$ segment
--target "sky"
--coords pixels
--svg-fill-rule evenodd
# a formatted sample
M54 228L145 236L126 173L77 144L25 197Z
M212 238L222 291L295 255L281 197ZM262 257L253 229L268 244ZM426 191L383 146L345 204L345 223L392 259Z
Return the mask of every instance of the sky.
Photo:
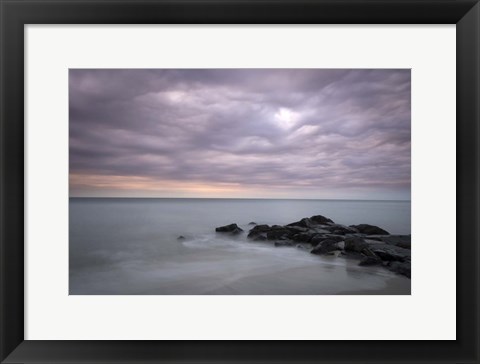
M70 197L161 197L337 199L410 200L411 158L411 86L410 69L182 69L70 69L69 74L69 143Z

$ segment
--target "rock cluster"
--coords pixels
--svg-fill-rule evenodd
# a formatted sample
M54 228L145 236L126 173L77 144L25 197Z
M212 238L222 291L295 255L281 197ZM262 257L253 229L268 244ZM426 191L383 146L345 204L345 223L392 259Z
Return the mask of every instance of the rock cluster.
M244 231L234 223L231 224L215 228L216 232L228 233L232 235L236 235Z
M269 241L278 247L291 247L295 246L308 249L312 254L323 255L334 255L341 257L358 259L361 266L382 266L398 274L411 278L411 235L392 235L380 227L368 224L352 225L348 226L337 224L330 219L321 215L315 215L284 226L278 225L256 225L248 231L248 238L255 241ZM215 228L217 232L237 234L244 231L235 224Z

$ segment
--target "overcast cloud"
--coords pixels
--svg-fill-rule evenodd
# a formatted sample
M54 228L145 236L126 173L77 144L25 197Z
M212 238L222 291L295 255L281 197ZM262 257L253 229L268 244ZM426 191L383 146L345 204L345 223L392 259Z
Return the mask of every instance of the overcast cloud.
M411 136L410 117L410 70L309 70L297 69L253 70L212 69L208 70L70 70L70 196L245 197L286 198L410 199Z

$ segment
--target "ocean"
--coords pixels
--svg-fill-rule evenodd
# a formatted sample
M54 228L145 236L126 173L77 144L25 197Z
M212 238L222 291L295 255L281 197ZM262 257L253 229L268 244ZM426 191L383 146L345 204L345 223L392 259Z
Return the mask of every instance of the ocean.
M203 295L212 294L277 295L360 294L410 294L410 280L379 267L359 267L357 261L329 256L318 256L296 247L275 247L269 243L248 241L246 237L251 223L284 225L314 215L323 215L338 223L347 225L365 223L376 225L394 234L410 234L410 201L290 200L244 199L93 198L70 198L69 209L69 295ZM236 238L215 233L215 227L236 222L245 232Z

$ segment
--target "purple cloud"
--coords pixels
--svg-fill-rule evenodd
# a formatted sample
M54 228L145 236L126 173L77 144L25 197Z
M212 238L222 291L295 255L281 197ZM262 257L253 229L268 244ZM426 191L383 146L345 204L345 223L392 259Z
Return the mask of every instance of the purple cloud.
M245 69L151 70L95 70L73 69L70 73L70 191L72 196L92 195L99 196L197 196L220 197L352 198L410 199L410 70Z

